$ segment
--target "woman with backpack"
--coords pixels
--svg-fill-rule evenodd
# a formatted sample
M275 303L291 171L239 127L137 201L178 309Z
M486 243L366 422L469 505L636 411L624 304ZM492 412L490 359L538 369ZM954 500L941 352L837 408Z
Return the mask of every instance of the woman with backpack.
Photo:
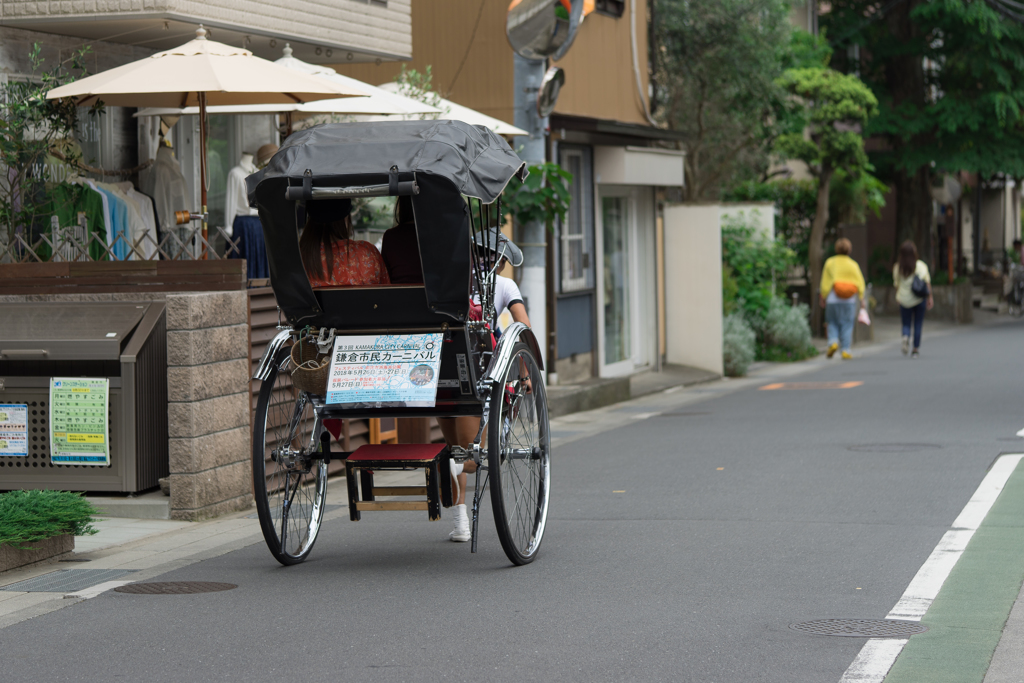
M913 241L907 240L900 246L898 260L893 269L893 281L896 288L896 299L899 305L902 324L902 352L905 356L910 350L910 342L911 326L913 322L913 343L912 358L918 358L925 311L931 309L934 304L928 266L918 258L917 248Z

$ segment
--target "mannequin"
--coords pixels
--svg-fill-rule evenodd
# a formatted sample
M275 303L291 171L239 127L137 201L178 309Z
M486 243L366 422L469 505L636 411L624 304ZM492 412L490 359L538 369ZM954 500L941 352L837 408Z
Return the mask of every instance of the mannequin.
M174 212L184 210L194 210L193 203L188 197L185 180L178 161L175 157L167 138L163 138L158 147L154 164L140 181L140 190L153 198L161 234L177 229Z
M224 222L225 233L233 236L233 224L236 216L257 216L258 212L248 206L245 182L245 178L257 170L252 153L244 152L237 165L230 170L227 177L226 186Z

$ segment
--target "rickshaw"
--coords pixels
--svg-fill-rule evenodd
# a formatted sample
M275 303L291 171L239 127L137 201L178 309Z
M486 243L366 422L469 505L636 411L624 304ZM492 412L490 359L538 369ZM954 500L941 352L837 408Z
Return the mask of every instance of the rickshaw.
M499 259L496 241L502 218L500 195L508 183L525 180L526 166L504 140L486 128L449 120L325 124L291 135L265 168L246 179L249 203L260 211L273 289L279 308L279 332L270 342L253 377L260 382L252 441L254 491L260 524L270 552L284 566L303 562L314 546L324 513L329 463L343 460L351 521L358 521L365 511L426 510L431 520L441 519L441 508L454 505L451 461L477 463L471 510L471 551L476 553L481 500L488 487L499 541L510 562L520 566L534 561L544 534L549 505L551 444L540 346L529 326L513 322L495 343L493 292ZM308 204L329 198L411 197L424 284L313 288L303 267L298 242ZM332 443L331 426L342 419L474 416L481 420L476 438L468 448L442 444L371 444L343 453ZM373 475L382 471L418 469L424 472L424 486L376 486Z

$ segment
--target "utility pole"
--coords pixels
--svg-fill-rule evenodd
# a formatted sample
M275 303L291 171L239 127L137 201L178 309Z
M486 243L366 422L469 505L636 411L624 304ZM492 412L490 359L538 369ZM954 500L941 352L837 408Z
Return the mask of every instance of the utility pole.
M529 60L514 53L514 125L529 132L529 136L519 136L513 139L513 147L520 157L529 164L540 164L546 162L546 137L549 119L539 117L537 109L537 95L546 70L546 60ZM520 279L520 290L524 297L533 331L545 356L549 347L547 336L546 275L546 229L543 222L534 221L517 225L516 243L521 249L524 256ZM545 358L545 367L551 372L550 362Z

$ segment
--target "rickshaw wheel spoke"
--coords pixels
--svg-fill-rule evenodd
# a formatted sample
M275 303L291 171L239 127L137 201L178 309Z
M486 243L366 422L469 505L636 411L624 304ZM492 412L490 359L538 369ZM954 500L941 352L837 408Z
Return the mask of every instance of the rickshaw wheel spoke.
M323 513L326 490L326 465L322 459L313 459L322 427L307 396L296 390L291 384L290 374L282 368L287 362L290 346L279 351L269 375L261 386L254 419L253 448L254 495L263 535L270 551L279 562L288 565L303 561L309 554L316 539Z
M492 507L499 538L506 554L513 563L520 565L529 563L536 557L545 529L548 509L550 482L550 443L545 391L541 373L528 346L521 342L516 345L502 380L491 395L490 413L493 425L501 425L501 429L491 429L488 435L488 460L491 482ZM527 393L527 379L532 379L532 393ZM510 396L507 388L515 389Z

